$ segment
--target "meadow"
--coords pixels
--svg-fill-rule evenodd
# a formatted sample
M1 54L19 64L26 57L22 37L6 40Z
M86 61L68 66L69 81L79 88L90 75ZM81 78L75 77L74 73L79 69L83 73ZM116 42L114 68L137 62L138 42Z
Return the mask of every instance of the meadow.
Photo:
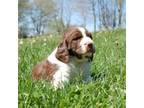
M91 74L93 78L92 82L85 84L79 81L70 84L63 89L54 90L52 86L46 81L42 80L37 81L33 80L31 75L32 67L43 59L47 57L58 44L61 37L56 35L52 37L46 36L42 36L33 38L19 39L18 44L18 107L21 108L125 108L126 96L126 29L115 29L117 30L97 32L93 37L96 45L96 53L95 53L91 68Z

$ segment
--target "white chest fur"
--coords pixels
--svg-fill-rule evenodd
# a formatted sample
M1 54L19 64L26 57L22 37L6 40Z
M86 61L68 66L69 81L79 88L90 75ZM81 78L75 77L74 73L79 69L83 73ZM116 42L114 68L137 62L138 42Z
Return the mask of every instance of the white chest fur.
M64 63L58 60L55 56L57 49L57 47L51 54L48 58L48 61L53 64L56 64L58 67L58 69L53 76L53 78L51 82L54 86L54 87L58 88L56 87L60 87L60 88L64 86L64 85L62 84L67 83L73 80L78 76L81 74L82 74L84 80L87 81L91 80L89 69L90 69L90 62L84 61L86 62L77 62L75 58L71 58L69 63L67 64L68 63Z

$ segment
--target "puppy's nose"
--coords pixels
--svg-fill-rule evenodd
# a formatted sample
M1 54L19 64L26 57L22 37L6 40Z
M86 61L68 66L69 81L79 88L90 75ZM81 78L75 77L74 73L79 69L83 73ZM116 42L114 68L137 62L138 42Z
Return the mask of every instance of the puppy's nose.
M92 43L88 43L87 46L89 49L93 49L93 44Z
M87 46L87 52L90 52L95 53L95 47L93 43L88 43Z

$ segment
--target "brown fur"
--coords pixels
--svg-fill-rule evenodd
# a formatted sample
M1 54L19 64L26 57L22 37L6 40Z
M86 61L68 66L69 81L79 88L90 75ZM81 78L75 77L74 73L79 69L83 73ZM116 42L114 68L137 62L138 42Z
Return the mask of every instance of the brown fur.
M57 69L57 66L54 64L49 63L48 60L43 60L42 62L34 66L33 70L32 71L33 78L37 79L41 79L41 78L50 80L50 78L51 80L53 75Z
M86 30L86 35L90 37L92 39L93 39L92 36L92 34Z

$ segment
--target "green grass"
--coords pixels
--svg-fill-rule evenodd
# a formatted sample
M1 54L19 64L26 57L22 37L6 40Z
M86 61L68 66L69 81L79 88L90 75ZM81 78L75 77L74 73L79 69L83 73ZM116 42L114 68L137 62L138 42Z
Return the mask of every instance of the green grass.
M55 91L52 87L48 82L42 80L38 81L34 81L31 76L31 72L33 65L37 63L48 56L57 45L59 41L59 36L52 37L54 38L44 36L37 38L27 39L23 39L19 40L19 62L18 69L19 67L18 80L19 85L18 88L18 100L19 98L18 104L19 108L125 108L126 96L125 92L126 88L125 82L126 78L126 64L125 60L126 48L125 36L126 36L125 30L117 29L118 30L110 31L98 32L94 37L94 41L96 45L96 52L93 60L91 69L92 75L94 79L93 81L87 84L83 84L82 82L76 82L70 85L65 87L64 89L60 89Z

